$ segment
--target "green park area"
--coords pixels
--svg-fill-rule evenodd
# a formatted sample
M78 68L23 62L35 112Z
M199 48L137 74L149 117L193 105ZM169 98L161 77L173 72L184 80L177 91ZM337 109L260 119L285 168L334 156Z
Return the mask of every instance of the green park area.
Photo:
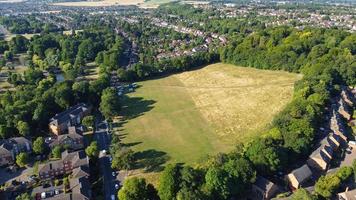
M128 145L141 155L143 159L152 159L160 165L171 162L193 164L206 159L208 155L214 155L219 152L227 152L233 149L237 143L246 141L257 135L261 131L267 128L273 118L292 98L294 82L300 79L300 75L278 71L261 70L218 63L203 68L168 76L140 82L136 91L123 97L121 116L121 120L119 125L120 133L124 143Z

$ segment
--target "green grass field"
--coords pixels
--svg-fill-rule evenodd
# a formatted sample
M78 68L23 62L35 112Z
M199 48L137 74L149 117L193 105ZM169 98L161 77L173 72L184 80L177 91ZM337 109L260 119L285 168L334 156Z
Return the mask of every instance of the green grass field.
M124 107L121 113L120 132L123 138L123 142L131 146L135 151L139 152L143 159L154 159L159 165L168 162L178 162L191 164L198 163L209 155L213 155L219 152L226 152L233 149L235 144L246 141L268 127L274 115L281 111L290 100L293 92L293 85L296 80L300 79L300 75L285 72L260 70L219 63L207 66L200 69L137 83L139 87L136 91L122 98Z

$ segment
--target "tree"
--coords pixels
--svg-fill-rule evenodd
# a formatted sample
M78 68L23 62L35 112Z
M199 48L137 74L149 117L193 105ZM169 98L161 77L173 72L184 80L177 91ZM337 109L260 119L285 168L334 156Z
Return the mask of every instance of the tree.
M90 145L85 149L86 154L91 158L97 158L99 155L99 151L97 141L92 141Z
M55 146L52 150L51 154L53 158L60 159L61 157L61 153L62 149L61 146L57 145L58 146Z
M43 137L38 137L33 143L33 149L34 153L39 154L43 154L45 149L45 146Z
M319 178L315 185L315 192L319 195L329 200L336 191L340 185L340 180L336 175L332 174L330 175L323 176Z
M1 125L0 123L0 137L4 139L7 137L8 137L9 133L8 134L9 130L8 127L4 125Z
M10 45L9 44L11 51L13 51L15 53L19 53L26 52L27 48L29 42L28 41L24 36L20 35L16 35L14 38L13 37L9 43Z
M27 153L22 152L20 153L16 156L16 164L20 167L24 167L27 163L28 165L28 161L29 157Z
M17 124L17 128L19 132L22 136L25 136L29 134L30 130L30 128L27 122L21 121L20 120Z
M317 199L313 196L306 190L302 188L298 189L297 191L295 191L291 197L292 200L315 200Z
M72 89L75 94L76 98L76 100L80 102L86 102L90 94L89 91L89 82L87 81L79 81L81 82L76 82L72 85Z
M230 194L231 183L229 180L228 173L224 170L222 168L215 166L211 166L208 170L205 176L206 188L209 193L212 197L214 199L227 199L230 197L231 193Z
M127 169L127 170L132 168L135 162L134 157L134 153L131 149L127 148L121 148L113 154L112 167L112 168L120 170L121 169Z
M336 175L340 180L341 182L345 181L350 178L353 173L353 171L352 167L345 166L341 167L336 173Z
M191 189L184 187L177 193L177 200L188 200L186 199L193 200L203 200L208 199L203 193L203 192L197 189Z
M124 69L123 68L119 68L117 71L117 78L118 76L119 80L124 81L128 81L129 79L129 77L128 72Z
M108 88L103 91L101 98L100 108L99 109L106 119L110 119L119 114L119 113L121 106L119 100L119 98L115 89L112 88Z
M281 158L279 150L274 146L273 141L270 140L272 139L264 138L259 138L261 139L257 139L250 143L245 153L248 158L255 166L258 171L262 173L269 174L278 170L281 166L281 162L280 158Z
M5 50L4 55L5 60L10 61L12 61L14 56L12 51L6 51Z
M158 194L161 200L171 200L176 198L176 195L179 190L180 176L179 172L180 168L177 164L173 165L174 164L170 164L165 167L165 168L160 177L159 182L158 190Z
M153 200L158 199L156 192L156 191L152 185L146 183L145 179L141 178L137 178L135 177L125 181L123 187L119 190L118 195L118 199L123 200Z
M83 125L89 129L93 129L95 125L95 119L93 115L89 115L91 116L87 116L83 118L82 123Z
M73 97L72 90L71 86L69 82L63 82L58 85L57 86L55 96L55 102L60 106L63 108L68 108L71 104L72 103L74 98Z
M16 200L32 200L35 198L32 198L28 193L24 193L16 197Z

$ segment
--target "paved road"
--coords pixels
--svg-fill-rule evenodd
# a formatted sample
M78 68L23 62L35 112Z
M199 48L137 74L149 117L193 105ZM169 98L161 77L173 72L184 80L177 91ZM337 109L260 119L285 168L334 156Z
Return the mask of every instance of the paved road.
M102 153L103 150L109 151L110 141L110 137L108 131L108 126L106 122L101 122L95 133L95 139L97 140L100 151L101 152L99 158L101 172L103 176L105 200L112 200L112 194L117 200L117 192L115 188L116 178L117 177L112 176L113 169L112 171L111 166L108 156Z

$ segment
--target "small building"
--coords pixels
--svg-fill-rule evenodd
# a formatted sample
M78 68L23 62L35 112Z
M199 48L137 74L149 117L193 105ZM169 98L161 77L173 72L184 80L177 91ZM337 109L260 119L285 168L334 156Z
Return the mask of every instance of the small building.
M346 120L350 120L351 118L352 113L351 112L348 107L348 106L341 97L339 101L338 100L338 104L339 108L338 111L342 117L343 116Z
M344 101L345 102L350 106L352 107L354 105L353 100L354 102L354 99L352 95L351 93L350 95L350 91L346 88L344 88L343 90L342 88L341 95L341 96Z
M82 119L90 113L90 109L86 104L82 103L80 103L75 106L71 107L65 111L61 113L57 114L52 118L51 117L49 125L49 129L53 134L57 135L60 135L67 131L69 127L78 125L80 124Z
M56 146L61 146L65 149L70 150L74 150L72 151L83 149L84 147L84 142L83 133L81 129L77 127L72 126L68 128L68 134L58 135L52 137L46 138L45 142L51 149L55 147Z
M323 170L323 171L327 170L327 169L332 158L330 154L330 150L332 153L332 151L330 146L322 146L320 147L312 153L307 161L308 165L313 168Z
M270 181L262 177L258 176L255 182L252 186L252 194L251 198L254 200L268 200L272 198L278 192L279 188L277 185Z
M74 169L84 166L84 167L88 167L89 165L89 159L86 155L84 151L82 150L83 151L78 151L70 153L67 152L69 151L64 151L60 160L51 161L47 163L39 165L39 176L41 179L45 179L54 178L61 175L68 174L72 173Z
M92 197L91 186L88 177L89 179L89 168L84 166L82 166L73 170L72 174L70 176L69 182L69 186L66 190L66 192L63 184L60 186L54 186L47 188L42 187L44 186L40 186L36 188L34 188L33 193L32 195L36 197L36 199L42 199L42 197L49 200L88 200L92 199Z
M333 157L334 151L338 149L339 144L337 141L336 136L333 135L335 134L331 134L323 139L324 140L320 141L320 146L310 155L308 160L307 161L308 165L313 168L324 171L327 170L328 167Z
M17 155L21 152L28 152L28 153L32 151L32 146L31 142L27 139L23 137L16 137L8 139L0 140L0 166L8 165L14 163Z
M346 191L341 193L337 193L339 194L337 195L339 200L356 200L356 189L350 190L346 189Z
M296 169L289 174L287 175L287 179L290 185L293 189L297 189L304 183L309 180L312 176L312 172L308 166L309 165L305 164L301 167Z

